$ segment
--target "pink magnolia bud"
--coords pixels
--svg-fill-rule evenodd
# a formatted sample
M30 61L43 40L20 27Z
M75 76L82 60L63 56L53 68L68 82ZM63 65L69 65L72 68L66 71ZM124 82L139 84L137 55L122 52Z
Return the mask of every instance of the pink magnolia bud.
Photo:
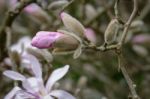
M90 28L86 28L84 33L85 33L86 38L91 41L91 42L96 43L96 36L94 31L92 31L94 30Z
M38 23L42 23L40 22L45 23L47 23L51 21L51 17L46 13L45 12L45 11L41 9L38 5L33 3L33 4L28 5L30 6L25 7L24 12L25 12L30 15L32 16L29 16L31 19Z
M28 6L24 9L27 13L31 13L30 14L38 12L38 10L42 10L41 9L38 5L34 4L32 4Z
M38 32L34 38L33 38L31 43L32 45L33 46L41 49L46 48L52 48L54 43L59 37L63 35L64 34L57 32L53 32L42 31Z
M149 44L150 42L150 35L148 34L141 34L134 36L132 40L133 43L142 44L146 43Z
M53 32L41 31L39 32L38 32L34 38L33 38L31 43L32 45L33 46L41 49L48 48L54 48L55 52L56 50L59 51L57 50L62 51L70 51L74 50L78 47L79 43L79 41L73 37L69 35L63 33L57 32Z

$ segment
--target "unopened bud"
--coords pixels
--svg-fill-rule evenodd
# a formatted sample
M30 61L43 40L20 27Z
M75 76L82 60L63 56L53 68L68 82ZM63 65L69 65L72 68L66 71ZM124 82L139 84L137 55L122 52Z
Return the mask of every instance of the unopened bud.
M40 31L42 32L38 32L34 38L32 40L32 45L36 47L42 49L47 48L51 48L55 49L52 51L57 52L73 51L76 50L79 44L79 41L75 38L73 36L58 32L52 32Z
M69 35L64 34L63 36L62 36L57 40L56 41L54 44L54 48L59 48L69 50L74 50L78 47L79 43L75 38Z
M148 56L148 51L145 47L138 45L133 45L133 49L139 56L146 57Z
M144 22L140 20L136 20L131 23L131 28L135 28L142 27L144 24Z
M94 31L92 31L94 30L90 28L86 28L85 31L85 35L87 39L93 43L96 43L96 36Z
M97 11L96 10L92 5L88 4L85 6L85 12L87 19L91 20L92 19L97 15Z
M84 37L85 28L84 27L79 21L70 15L64 12L61 13L61 18L66 28L70 31L74 33L78 36L80 37Z
M47 23L51 21L51 17L43 10L36 4L30 4L29 6L25 7L24 11L28 14L31 15L30 18L35 21L39 23L44 22L42 23Z
M110 44L116 41L117 34L119 30L119 26L120 24L118 20L116 19L112 19L107 28L106 29L104 36L105 43Z
M64 30L58 30L58 32L61 32L65 34L70 36L71 37L72 37L78 41L78 46L74 49L73 53L74 51L73 58L75 59L79 57L81 55L82 51L82 39L74 34ZM72 38L72 40L73 40L73 39Z
M60 39L58 38L64 34L57 32L53 32L41 31L37 33L35 37L33 37L32 42L31 41L32 46L42 49L47 48L52 48L54 43L57 39Z
M51 3L48 5L48 9L54 10L60 8L66 4L70 2L66 1L67 0L61 0L59 1L55 1Z

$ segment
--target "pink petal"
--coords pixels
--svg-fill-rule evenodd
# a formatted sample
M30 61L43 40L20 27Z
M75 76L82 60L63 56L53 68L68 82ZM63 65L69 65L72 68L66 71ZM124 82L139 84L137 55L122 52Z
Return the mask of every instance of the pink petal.
M56 97L58 99L77 99L69 93L65 91L61 90L55 90L51 92L50 95Z
M46 84L46 88L48 92L50 91L55 82L56 82L60 79L67 73L69 69L69 65L67 65L63 67L55 70L53 71Z
M24 10L29 13L32 13L30 14L34 13L39 12L37 11L42 9L37 5L35 4L31 4L24 9Z
M50 48L53 47L53 43L61 36L64 34L57 32L53 32L41 31L37 33L36 36L33 37L32 42L31 41L32 46L42 49L46 48Z
M9 70L5 71L4 70L3 75L4 75L14 80L24 81L26 79L25 76L24 76L21 74L17 72Z
M96 43L96 36L94 31L90 28L86 28L85 30L85 34L87 39L94 43Z

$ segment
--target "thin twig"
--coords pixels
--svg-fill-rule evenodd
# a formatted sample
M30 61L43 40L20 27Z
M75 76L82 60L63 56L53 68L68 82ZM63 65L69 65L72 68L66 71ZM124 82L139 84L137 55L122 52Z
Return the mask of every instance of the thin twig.
M86 45L88 46L83 46L83 49L88 49L96 51L105 52L105 51L114 50L118 48L120 46L118 45L113 45L103 46L105 45L100 46L90 45Z
M131 92L132 96L133 99L140 99L140 98L137 94L135 89L136 85L134 84L126 70L125 65L125 61L123 55L122 57L122 53L121 53L117 55L119 56L118 57L120 61L119 64L120 68L125 79L128 85Z
M36 2L36 0L23 0L19 2L18 2L15 7L14 9L10 9L6 14L6 16L4 20L2 26L1 24L0 35L0 62L3 61L4 58L8 56L6 44L7 40L7 36L6 29L11 27L12 24L17 17L25 7L34 2Z
M134 4L132 13L125 25L125 28L124 28L122 36L120 41L119 44L120 45L122 46L125 41L127 34L129 28L131 23L135 17L137 13L138 9L138 2L137 4L138 1L137 0L133 0L133 2Z
M119 0L116 0L114 8L115 13L115 17L118 19L119 18L119 14L118 7Z
M60 12L61 13L62 12L75 1L73 0L72 0L64 6L63 7Z

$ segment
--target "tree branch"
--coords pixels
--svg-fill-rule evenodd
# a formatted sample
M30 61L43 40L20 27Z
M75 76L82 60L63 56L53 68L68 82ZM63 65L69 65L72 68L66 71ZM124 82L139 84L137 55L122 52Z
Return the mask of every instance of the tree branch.
M125 60L122 54L122 53L120 53L118 54L119 66L124 77L128 85L131 92L132 96L133 99L140 99L140 98L136 92L135 87L136 89L136 85L134 84L126 70L125 65L125 63L126 65Z
M115 17L118 19L119 18L119 14L118 7L119 0L116 0L114 8L115 13Z
M19 2L18 2L15 7L14 9L10 9L6 14L6 16L2 24L0 31L0 62L2 62L4 58L8 56L6 44L7 40L7 36L6 29L11 27L12 24L17 17L25 7L32 3L36 2L36 0L23 0Z
M125 25L125 28L124 28L122 36L120 41L119 44L120 45L122 46L125 41L127 34L129 28L131 23L135 17L137 13L138 9L138 5L137 0L133 0L134 5L133 6L133 10L131 15Z

